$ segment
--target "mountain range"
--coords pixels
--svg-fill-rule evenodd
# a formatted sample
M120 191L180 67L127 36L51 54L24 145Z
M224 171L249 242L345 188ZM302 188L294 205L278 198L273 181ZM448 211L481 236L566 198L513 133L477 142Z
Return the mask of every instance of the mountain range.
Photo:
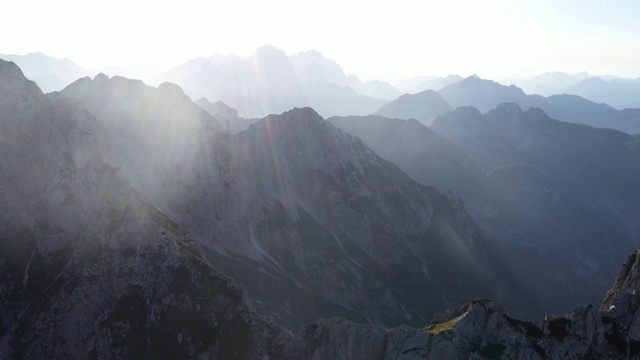
M542 74L526 77L508 77L500 80L500 83L505 84L513 84L521 89L528 94L536 94L544 96L548 96L566 93L575 94L567 90L577 85L581 82L593 77L586 72L582 72L574 74L570 74L562 72L547 72Z
M113 165L140 192L200 241L208 258L224 272L243 282L260 308L285 325L296 326L329 314L336 314L376 324L422 323L436 309L464 301L479 291L501 300L507 291L487 261L482 239L457 198L414 182L395 165L381 159L357 139L345 134L307 107L263 118L239 134L231 135L223 131L219 120L198 108L177 86L166 83L157 88L149 87L138 81L99 75L95 79L83 78L50 97L76 101L96 117L95 127L106 139ZM467 285L468 271L478 275L472 286ZM453 236L459 240L454 246L446 240ZM445 273L452 282L440 282Z
M185 76L195 87L205 84L201 71L222 75L221 85L251 101L240 112L220 100L200 99L196 104L180 86L164 81L156 87L118 76L81 77L63 89L46 94L13 63L0 60L0 295L0 356L8 358L120 358L143 357L200 358L521 358L639 358L640 333L636 326L639 255L633 251L640 235L639 138L623 132L558 121L534 104L555 101L474 77L436 91L403 96L379 110L389 117L397 111L415 119L392 119L379 115L324 118L312 108L291 106L308 98L298 65L276 48L260 48L249 61L266 73L247 71L246 59L203 59L196 73L186 74L199 66L175 68L171 76ZM626 255L632 251L599 310L587 304L567 314L532 322L518 317L564 312L581 302L598 303ZM383 84L369 84L358 90L323 79L325 86L354 94L349 99L372 99L359 92L390 90ZM329 62L319 68L325 79L344 79ZM257 119L245 115L288 106L294 108ZM517 101L489 107L493 100L512 97L531 105L522 107ZM428 109L451 106L438 116ZM474 102L481 108L459 106L461 102ZM317 59L319 54L299 55L301 59ZM254 82L249 89L234 86Z
M465 79L457 75L442 77L415 76L392 85L378 80L362 82L353 74L347 75L338 64L314 50L286 55L283 51L271 46L259 47L251 56L219 55L194 59L164 72L154 64L137 64L125 67L110 66L101 70L83 69L68 59L54 59L40 53L24 55L0 55L4 59L14 61L23 68L27 77L37 82L46 92L57 91L82 76L93 76L101 71L110 77L115 75L141 79L150 84L157 85L167 81L178 84L193 101L204 98L213 103L221 101L236 109L242 118L259 118L272 113L280 113L294 107L311 106L324 117L337 116L380 114L390 117L407 118L425 115L425 111L431 111L430 119L451 109L442 106L429 110L412 111L404 102L421 103L418 99L411 100L406 94L417 94L429 90L438 91L452 109L461 106L473 106L485 112L504 102L516 102L524 109L537 106L556 119L599 127L613 128L633 134L638 132L638 112L640 93L637 88L637 80L617 78L612 76L594 77L586 73L568 74L559 72L542 74L526 78L505 78L502 83L514 83L521 87L503 85L474 75ZM388 107L399 107L398 112L389 112ZM384 105L390 101L397 101L402 104Z
M288 57L282 50L269 46L259 48L250 56L246 58L219 55L208 58L195 59L168 71L150 82L156 84L167 81L180 85L190 97L196 99L204 97L212 101L222 101L237 109L241 117L261 117L271 113L279 113L294 107L311 106L323 115L365 114L373 112L388 101L374 96L378 96L391 99L400 94L391 85L377 81L362 83L354 76L347 76L338 64L323 57L321 53L313 51L295 54Z
M19 65L21 69L29 79L35 81L44 92L58 91L79 78L84 76L95 75L93 71L85 69L81 67L68 58L60 59L54 59L42 53L32 53L25 55L6 55L0 54L0 59L7 61L11 61Z
M515 284L525 284L529 297L539 306L535 314L559 312L577 297L594 303L608 286L621 258L640 240L638 221L640 210L636 205L640 192L639 183L637 139L624 133L555 121L537 108L524 112L515 104L502 104L485 115L472 107L461 107L438 118L429 129L415 120L388 119L380 116L333 118L328 120L345 131L359 137L382 157L397 164L417 181L450 190L463 199L473 219L483 230L493 252L491 262L509 272Z
M640 79L605 79L598 77L594 77L583 81L567 89L566 92L570 94L575 94L595 102L606 103L618 109L633 108L640 108Z
M460 82L450 84L437 92L444 102L431 91L426 91L415 94L407 94L387 104L376 113L392 118L411 119L409 118L421 119L427 126L436 117L445 113L447 108L442 103L446 102L453 109L463 106L472 106L482 112L486 112L505 102L517 103L522 109L539 108L552 117L562 121L587 125L600 128L609 128L618 130L631 134L640 134L640 109L630 109L618 110L606 104L598 104L578 96L565 94L546 97L538 95L528 95L515 85L505 86L493 81L471 76Z

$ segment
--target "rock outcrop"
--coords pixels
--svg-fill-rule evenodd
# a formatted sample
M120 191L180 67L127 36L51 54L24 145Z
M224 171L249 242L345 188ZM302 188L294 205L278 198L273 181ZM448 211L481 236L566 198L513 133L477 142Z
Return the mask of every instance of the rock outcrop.
M453 308L442 314L437 314L431 324L421 329L403 327L388 329L354 324L338 318L318 321L301 328L293 345L297 347L291 353L300 358L319 359L478 359L640 359L639 297L640 254L639 250L631 254L622 269L613 287L606 296L601 311L590 305L582 306L563 316L547 316L544 320L532 321L521 320L511 316L505 309L496 305L488 299L477 299L460 308Z

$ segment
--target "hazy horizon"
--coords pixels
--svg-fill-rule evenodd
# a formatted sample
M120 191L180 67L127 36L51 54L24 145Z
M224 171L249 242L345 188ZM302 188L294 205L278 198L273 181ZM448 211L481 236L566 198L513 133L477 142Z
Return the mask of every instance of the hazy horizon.
M364 80L416 75L444 76L450 74L470 75L475 73L484 78L498 79L555 71L574 73L586 71L594 75L610 74L630 78L640 77L640 70L636 65L640 60L640 26L633 17L640 4L629 0L615 2L604 0L547 0L535 2L502 0L433 2L401 1L393 5L354 1L347 3L332 1L315 4L304 2L279 1L266 3L254 1L226 1L213 4L192 0L179 7L146 1L131 3L120 0L96 4L67 0L53 3L36 0L9 3L6 13L27 15L11 16L0 24L0 32L13 35L0 44L1 54L21 54L41 52L55 58L69 58L85 69L146 63L156 63L166 68L179 65L192 58L232 53L246 56L262 45L273 45L289 54L314 49L340 64L346 73L353 73Z

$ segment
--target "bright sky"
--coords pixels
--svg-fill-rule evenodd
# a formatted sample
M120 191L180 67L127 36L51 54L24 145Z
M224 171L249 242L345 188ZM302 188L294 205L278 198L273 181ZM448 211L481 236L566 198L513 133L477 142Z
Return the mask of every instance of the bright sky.
M369 1L327 0L322 1L286 0L184 0L172 2L143 0L22 0L5 2L0 27L0 54L22 54L39 51L54 57L69 57L81 66L97 68L107 65L122 65L144 62L177 65L191 58L222 53L248 54L261 45L273 45L289 53L315 48L342 65L345 71L366 78L391 74L421 75L472 74L490 78L551 71L606 73L640 78L640 0L419 0Z

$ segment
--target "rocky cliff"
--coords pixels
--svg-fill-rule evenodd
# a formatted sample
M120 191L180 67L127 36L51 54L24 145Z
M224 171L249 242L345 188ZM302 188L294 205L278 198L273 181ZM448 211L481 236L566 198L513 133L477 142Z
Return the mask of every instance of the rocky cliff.
M482 239L459 200L443 192L415 183L396 166L378 157L359 140L342 132L309 108L297 109L264 118L239 134L231 135L219 130L217 119L199 109L176 87L169 84L154 88L127 79L98 77L78 81L60 93L50 96L79 102L96 116L96 126L104 136L114 165L141 192L200 241L209 259L221 269L247 286L258 307L287 326L295 327L323 316L342 315L352 320L388 325L408 323L418 326L434 311L445 306L464 303L479 293L508 301L506 288L487 260Z

